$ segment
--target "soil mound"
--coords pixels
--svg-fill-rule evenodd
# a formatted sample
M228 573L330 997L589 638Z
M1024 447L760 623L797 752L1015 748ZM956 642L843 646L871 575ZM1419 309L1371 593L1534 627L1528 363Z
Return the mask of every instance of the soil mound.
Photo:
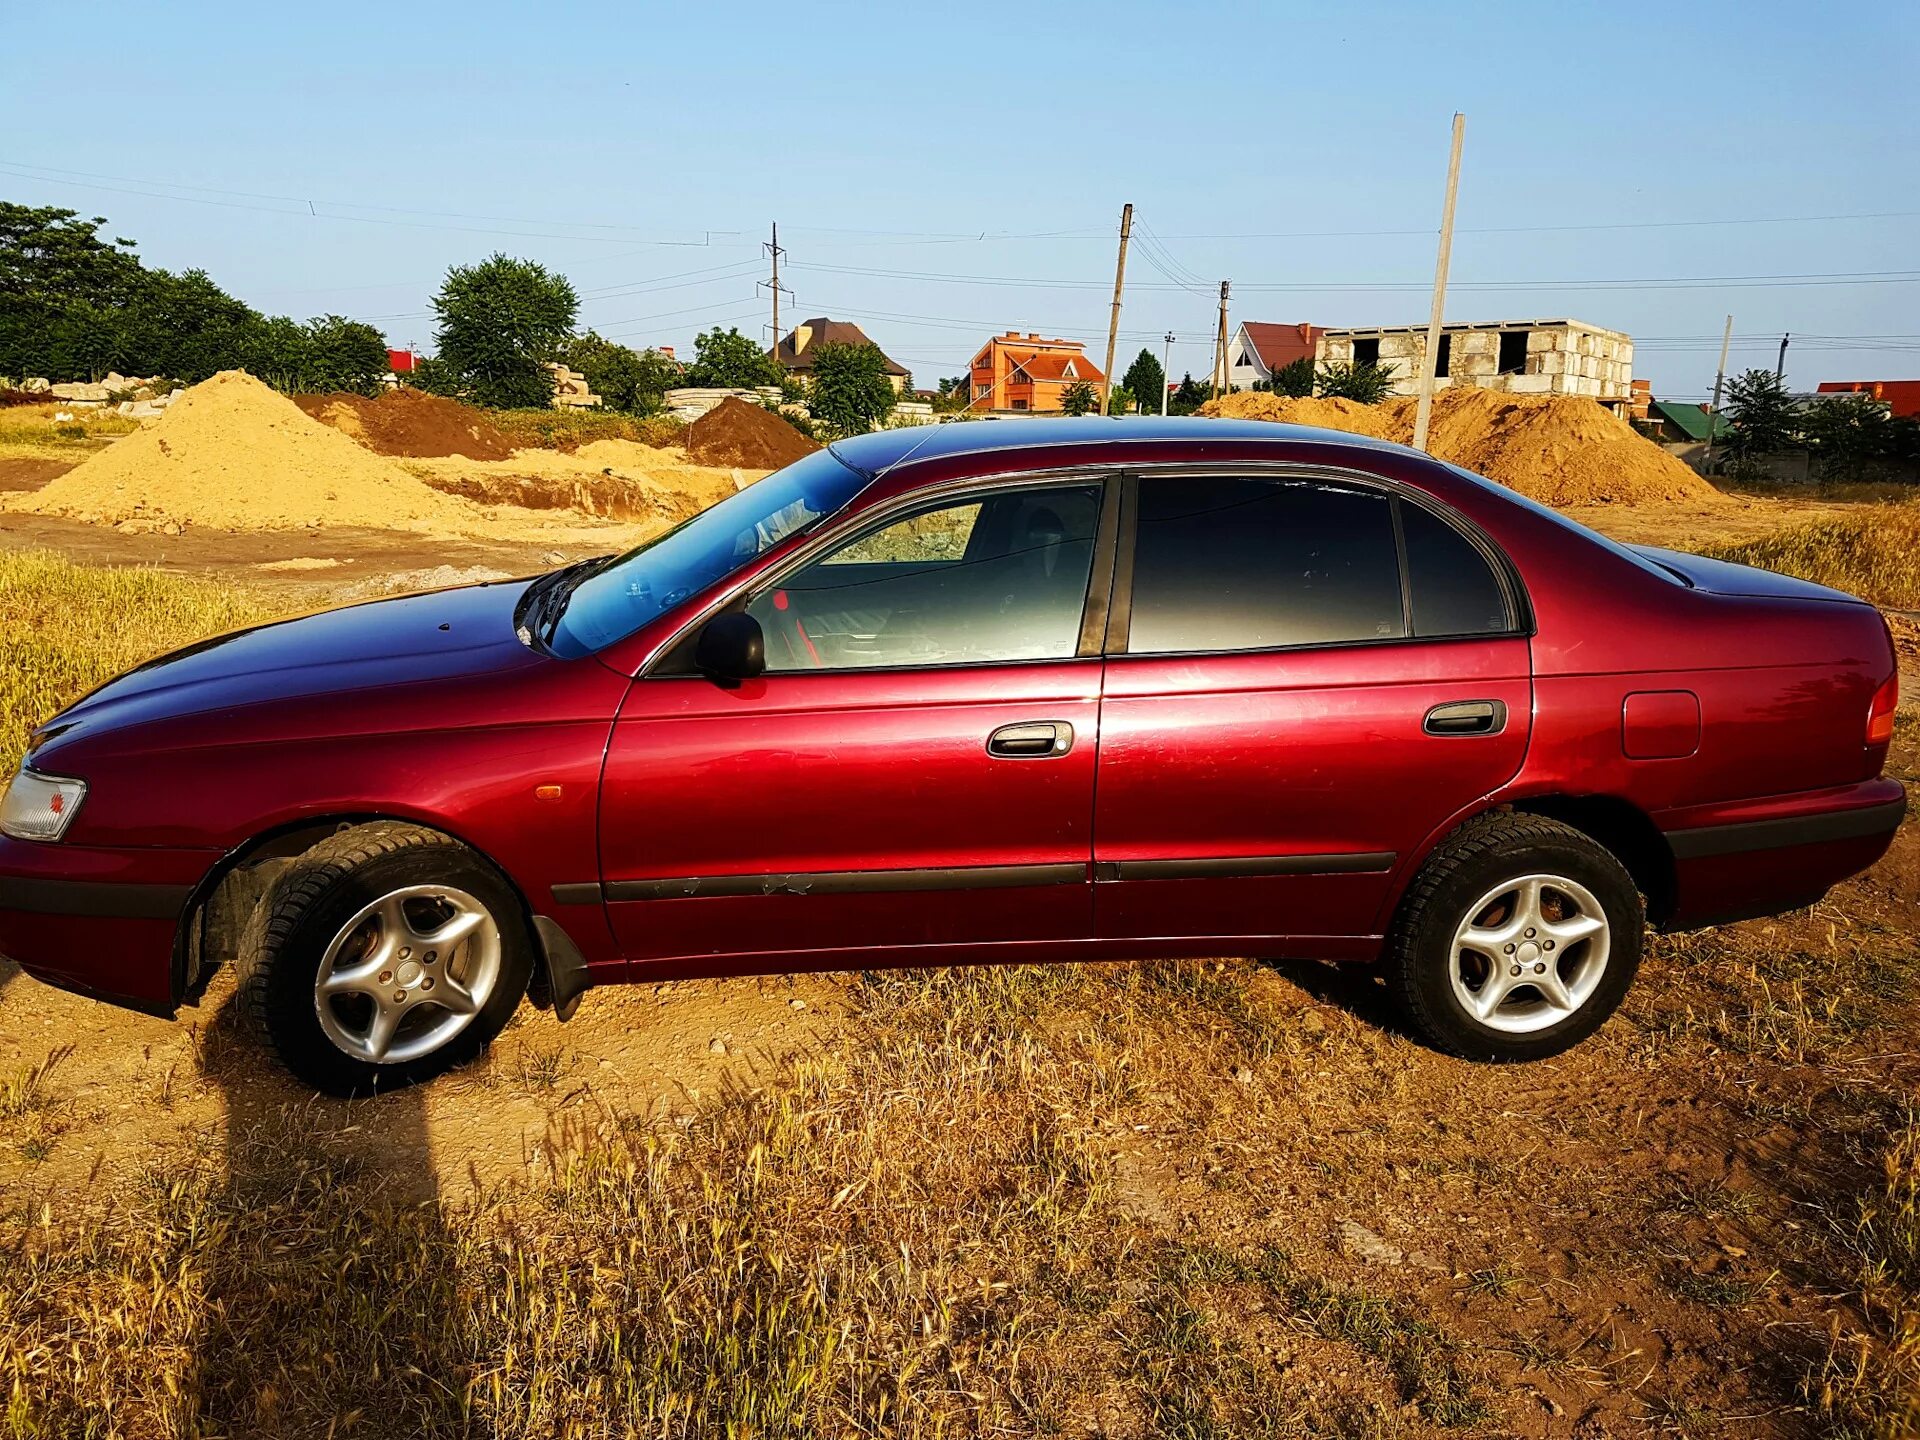
M1396 441L1402 440L1394 423L1381 407L1365 405L1345 398L1286 397L1264 392L1238 392L1204 403L1198 413L1210 417L1262 420L1321 427Z
M303 413L295 404L242 371L225 371L186 391L157 422L125 437L34 493L4 497L7 508L110 524L128 521L241 530L268 530L330 525L402 529L453 526L469 517L469 509Z
M511 443L489 420L485 413L459 401L407 388L393 388L372 399L351 393L297 396L294 402L301 410L382 455L408 457L458 456L480 460L505 459L512 451Z
M1547 504L1570 505L1719 500L1721 493L1692 469L1598 403L1581 397L1509 395L1472 386L1440 391L1435 398L1429 433L1430 453ZM1417 400L1401 396L1385 406L1410 441Z
M766 470L778 469L822 448L783 419L763 408L730 396L687 428L685 447L688 459L699 465Z
M1429 430L1429 453L1549 505L1580 505L1683 501L1711 504L1725 498L1709 482L1598 403L1581 397L1517 395L1466 386L1436 392ZM1200 414L1318 425L1405 444L1411 441L1417 400L1399 396L1375 407L1338 399L1301 399L1243 392L1207 403Z

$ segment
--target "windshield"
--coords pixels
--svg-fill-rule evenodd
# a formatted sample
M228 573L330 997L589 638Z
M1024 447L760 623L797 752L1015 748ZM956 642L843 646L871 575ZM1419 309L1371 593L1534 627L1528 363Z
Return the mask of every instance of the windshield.
M555 655L573 659L598 651L629 636L669 608L694 595L798 531L843 508L869 481L823 449L773 474L608 563L585 572L563 598L544 640Z

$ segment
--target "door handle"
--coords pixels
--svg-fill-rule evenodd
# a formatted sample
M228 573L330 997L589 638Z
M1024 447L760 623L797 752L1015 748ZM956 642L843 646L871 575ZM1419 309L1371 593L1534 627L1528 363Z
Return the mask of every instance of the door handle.
M1072 747L1074 736L1072 724L1064 722L1022 722L999 727L989 735L986 747L989 754L1001 758L1049 758L1066 754Z
M1507 708L1504 702L1496 700L1477 700L1448 703L1433 707L1426 714L1423 727L1427 734L1438 736L1460 736L1497 734L1504 730L1507 718Z

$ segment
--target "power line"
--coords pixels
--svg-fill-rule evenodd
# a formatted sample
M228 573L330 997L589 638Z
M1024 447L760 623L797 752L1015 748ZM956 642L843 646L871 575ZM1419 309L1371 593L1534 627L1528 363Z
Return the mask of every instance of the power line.
M362 216L315 214L309 207L500 224L618 232L604 237L617 243L665 246L709 246L716 236L742 235L733 227L705 228L700 240L647 237L631 224L606 221L514 216L325 200L315 197L197 185L187 182L89 172L0 157L0 172L55 183L104 182L79 186L165 199L193 200L193 195L238 200L270 201L296 209L270 209L268 213L309 214L311 218L366 219ZM1516 234L1693 228L1732 226L1864 222L1920 218L1920 211L1878 211L1787 215L1737 216L1648 221L1624 221L1547 225L1511 225L1458 228L1457 234ZM860 227L789 225L790 233L883 237L880 243L976 244L1009 241L1060 240L1078 242L1105 239L1106 227L1088 224L1023 231L992 230L929 232ZM1363 228L1296 231L1185 232L1153 237L1165 255L1170 240L1220 240L1425 237L1433 233L1429 227L1409 228ZM596 238L581 236L527 236L531 238ZM117 190L115 186L141 186L140 190ZM189 191L192 195L169 195L164 191ZM720 243L751 243L743 238Z
M1558 279L1452 282L1451 289L1490 292L1549 290L1651 290L1744 288L1748 287L1795 288L1804 286L1920 283L1920 271L1788 272L1762 275ZM964 275L795 261L792 268L926 282L1069 290L1099 290L1105 287L1102 281L1021 276ZM1427 281L1327 281L1241 284L1241 289L1265 293L1395 292L1428 290ZM1137 288L1167 291L1189 288L1180 284L1146 284Z

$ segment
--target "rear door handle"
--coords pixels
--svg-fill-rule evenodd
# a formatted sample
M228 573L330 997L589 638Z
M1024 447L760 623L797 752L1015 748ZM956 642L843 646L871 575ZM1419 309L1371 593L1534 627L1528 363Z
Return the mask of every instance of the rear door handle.
M1507 708L1504 702L1497 700L1474 700L1443 704L1434 707L1426 713L1423 727L1426 733L1435 736L1464 736L1497 734L1504 730L1507 718Z
M1001 758L1048 758L1066 754L1072 747L1074 735L1072 724L1064 722L1023 722L1000 727L989 735L986 748L989 754Z

